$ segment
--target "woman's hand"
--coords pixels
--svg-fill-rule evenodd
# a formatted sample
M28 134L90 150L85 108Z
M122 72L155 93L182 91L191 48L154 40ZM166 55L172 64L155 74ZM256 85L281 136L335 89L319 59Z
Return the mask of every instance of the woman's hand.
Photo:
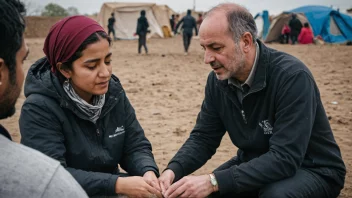
M136 176L132 176L130 177L119 177L116 182L115 189L115 193L120 194L127 195L128 197L147 198L162 198L161 192L156 189L147 183L143 177Z
M160 192L161 192L160 184L159 183L158 179L153 171L149 171L147 172L143 175L143 177L144 179L146 183L147 183L154 188Z

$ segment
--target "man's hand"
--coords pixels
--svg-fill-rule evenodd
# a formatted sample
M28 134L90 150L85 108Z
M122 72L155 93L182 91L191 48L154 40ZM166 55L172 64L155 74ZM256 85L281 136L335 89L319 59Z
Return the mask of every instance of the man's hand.
M159 181L154 172L152 171L147 171L143 176L145 182L148 184L153 187L161 193L161 189L160 186Z
M212 193L213 192L214 192L212 184L211 184L209 175L203 175L201 176L187 176L183 178L169 187L166 192L162 194L167 198L186 197L197 197L201 198L206 197Z
M174 172L172 170L168 169L163 172L159 178L159 181L161 189L162 194L165 196L165 194L168 189L171 185L174 180L175 176Z
M131 197L144 198L149 197L158 198L162 198L161 192L157 190L151 186L146 182L145 181L143 177L135 176L131 176L129 177L119 177L116 182L115 188L115 192L118 194L128 195L126 196Z

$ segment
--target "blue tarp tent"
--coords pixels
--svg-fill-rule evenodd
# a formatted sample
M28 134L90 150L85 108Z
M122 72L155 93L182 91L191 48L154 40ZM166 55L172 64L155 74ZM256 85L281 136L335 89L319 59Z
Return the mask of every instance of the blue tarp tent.
M323 6L304 6L283 13L275 18L271 26L267 37L265 41L268 42L276 41L280 35L283 25L289 21L291 17L291 13L296 13L298 17L302 23L308 22L313 30L314 36L321 36L325 42L332 43L343 43L348 41L352 41L352 17L331 8Z
M258 38L265 40L269 30L270 26L269 14L267 10L265 10L261 13L258 13L254 18L257 26L258 32Z

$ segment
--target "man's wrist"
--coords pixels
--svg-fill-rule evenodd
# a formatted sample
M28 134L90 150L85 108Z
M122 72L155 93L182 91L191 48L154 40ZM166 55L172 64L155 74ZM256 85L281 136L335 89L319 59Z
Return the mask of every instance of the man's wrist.
M218 190L218 184L215 176L212 172L210 175L209 173L210 182L212 186L213 190L213 192L217 192Z

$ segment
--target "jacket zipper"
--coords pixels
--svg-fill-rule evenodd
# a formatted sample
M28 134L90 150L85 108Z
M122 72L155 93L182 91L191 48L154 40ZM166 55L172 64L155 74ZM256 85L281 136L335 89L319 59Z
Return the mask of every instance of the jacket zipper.
M241 108L241 113L244 123L247 124L247 121L245 113L243 106L243 102L246 96L247 96L253 93L258 92L264 88L266 86L261 87L261 88L251 91L245 95L242 99L241 104L242 110Z

